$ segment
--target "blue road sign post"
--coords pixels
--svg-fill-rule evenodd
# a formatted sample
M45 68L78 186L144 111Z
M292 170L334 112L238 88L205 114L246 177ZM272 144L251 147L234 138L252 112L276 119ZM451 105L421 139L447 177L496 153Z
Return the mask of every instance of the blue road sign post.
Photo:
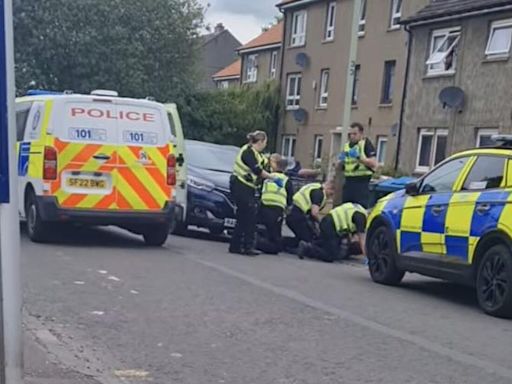
M21 319L22 301L20 275L20 240L18 206L18 189L16 155L15 87L13 35L13 21L12 0L0 0L0 170L0 304L0 384L23 384L22 371L23 352L22 345L22 326Z

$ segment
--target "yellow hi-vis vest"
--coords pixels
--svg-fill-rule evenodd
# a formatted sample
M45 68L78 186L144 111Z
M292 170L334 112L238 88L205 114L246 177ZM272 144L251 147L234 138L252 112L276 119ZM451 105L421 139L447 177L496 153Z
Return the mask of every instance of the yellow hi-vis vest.
M357 145L351 148L350 146L350 142L347 142L344 149L345 159L344 165L345 169L344 173L346 177L370 176L374 173L372 171L362 164L360 164L358 160L350 157L349 152L355 148L359 151L360 157L363 160L367 158L365 152L365 140L361 140Z
M309 213L312 207L311 196L311 192L316 189L322 189L322 185L319 183L314 183L303 186L293 197L294 205L298 207L302 211L306 214ZM323 192L324 197L320 209L324 208L326 204L326 196Z
M255 150L249 144L245 144L240 150L237 156L235 161L233 174L236 176L239 181L248 186L255 189L258 187L258 178L248 166L244 163L242 159L242 155L247 148L250 148L254 153L258 164L263 167L264 163L264 158L259 152Z
M337 233L348 233L352 234L356 232L356 227L352 219L353 215L357 212L359 212L367 216L367 211L363 207L358 204L347 203L335 208L328 213L333 219Z
M266 180L263 185L261 200L263 205L268 206L274 206L279 208L286 209L287 203L287 192L285 187L289 177L282 173L271 173L272 177L282 180L283 184L283 188L281 188L272 180Z

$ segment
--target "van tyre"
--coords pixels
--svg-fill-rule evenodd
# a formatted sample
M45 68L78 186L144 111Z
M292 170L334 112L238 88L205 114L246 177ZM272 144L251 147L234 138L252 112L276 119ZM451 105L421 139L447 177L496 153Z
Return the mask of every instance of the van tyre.
M29 192L26 199L25 206L27 225L27 232L30 239L34 242L44 242L48 240L48 231L47 224L41 218L39 210L34 193L33 192Z
M508 318L512 318L512 254L509 248L503 245L496 245L485 252L481 261L478 267L476 284L478 301L481 308L488 314L497 317Z
M381 225L371 232L367 241L367 248L369 263L369 269L372 280L377 283L387 285L399 285L405 274L405 272L399 269L396 264L397 252L394 237L386 225Z
M160 225L156 226L148 226L143 233L143 237L146 245L153 247L159 247L163 245L167 240L169 233L170 229L169 225Z

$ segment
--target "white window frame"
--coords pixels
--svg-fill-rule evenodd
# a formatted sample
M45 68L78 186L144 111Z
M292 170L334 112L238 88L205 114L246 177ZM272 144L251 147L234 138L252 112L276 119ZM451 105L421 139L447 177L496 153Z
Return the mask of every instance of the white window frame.
M495 128L479 128L478 130L477 128L476 146L477 148L480 147L481 143L481 138L484 136L489 136L498 135L499 133L499 129Z
M326 24L325 26L324 41L333 41L335 36L336 14L336 1L332 1L328 3L327 10Z
M256 54L252 54L247 56L245 67L245 83L253 83L257 82L258 74L258 55Z
M401 28L399 23L401 19L402 15L402 9L403 1L401 0L391 0L391 4L390 23L390 29L392 30L399 29Z
M283 157L292 158L293 160L295 154L293 153L296 148L296 142L297 140L296 135L282 135L282 140L281 153Z
M319 107L326 108L328 105L329 90L330 70L328 69L323 69L321 72L320 82L319 103L318 102Z
M322 160L322 153L323 149L324 139L323 135L315 135L314 149L313 156L313 161ZM319 153L320 142L322 143L321 148L322 146L322 151Z
M228 89L229 87L229 81L227 80L222 80L218 82L218 88L221 89Z
M356 106L358 105L359 101L360 86L361 78L360 79L361 71L361 65L357 63L354 67L354 79L353 83L352 94L351 105L355 107Z
M426 62L427 68L427 72L429 75L440 74L452 74L456 72L456 65L457 63L455 50L458 46L461 36L461 28L459 27L446 29L434 30L431 37L429 49L430 55ZM454 59L452 69L447 70L443 68L439 69L434 67L435 65L443 63L452 52L454 52ZM446 42L452 35L457 37L446 51L442 52L440 50ZM434 42L437 37L444 37L444 38L438 48L434 49Z
M388 137L386 136L377 136L377 143L376 158L378 162L379 165L384 165L386 160L386 154L388 141ZM386 149L383 155L383 160L382 162L380 161L379 160L381 156L382 148L382 143L386 143Z
M491 51L491 44L496 30L505 28L509 27L512 31L512 19L509 19L492 22L490 30L489 38L486 49L485 54L488 57L507 57L510 55L510 51L512 43L512 36L509 42L508 46L506 50L498 51Z
M271 79L275 79L277 75L277 65L278 55L278 51L274 51L271 53L270 66L270 77Z
M288 74L287 78L286 99L286 110L295 110L300 108L300 103L301 95L298 89L298 85L300 80L301 85L300 89L302 89L302 74L296 73L291 73L293 74ZM295 78L295 88L291 95L291 80Z
M434 166L435 157L437 148L437 140L439 136L448 137L448 129L436 129L424 128L420 129L418 141L417 153L416 164L415 172L421 173L425 173L431 170ZM419 166L422 143L424 137L433 137L432 146L429 161L429 166Z
M293 13L292 16L291 34L290 41L290 47L299 47L304 46L306 42L307 24L307 10L301 10ZM302 20L302 25L299 25L299 20Z
M365 35L366 29L367 6L367 0L362 0L361 2L361 6L359 23L359 27L358 36L360 36L361 37Z

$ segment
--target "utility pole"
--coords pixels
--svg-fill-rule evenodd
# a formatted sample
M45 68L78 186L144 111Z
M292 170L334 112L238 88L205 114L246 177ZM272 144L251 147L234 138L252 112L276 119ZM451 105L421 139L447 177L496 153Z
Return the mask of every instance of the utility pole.
M342 152L348 139L348 132L351 122L352 102L352 98L355 76L355 72L357 56L357 50L359 35L359 24L362 5L364 0L353 0L353 9L350 45L349 48L348 62L345 85L345 93L342 125L341 138L341 144L340 153ZM336 178L335 176L336 190L335 205L341 204L342 189L344 184L344 175L339 165L336 169Z
M20 241L18 207L18 191L16 149L15 94L13 31L13 19L12 0L0 0L0 19L2 23L0 27L0 295L1 299L0 314L0 384L19 384L23 383L22 374L22 363L23 359L21 314L22 304L20 269Z

